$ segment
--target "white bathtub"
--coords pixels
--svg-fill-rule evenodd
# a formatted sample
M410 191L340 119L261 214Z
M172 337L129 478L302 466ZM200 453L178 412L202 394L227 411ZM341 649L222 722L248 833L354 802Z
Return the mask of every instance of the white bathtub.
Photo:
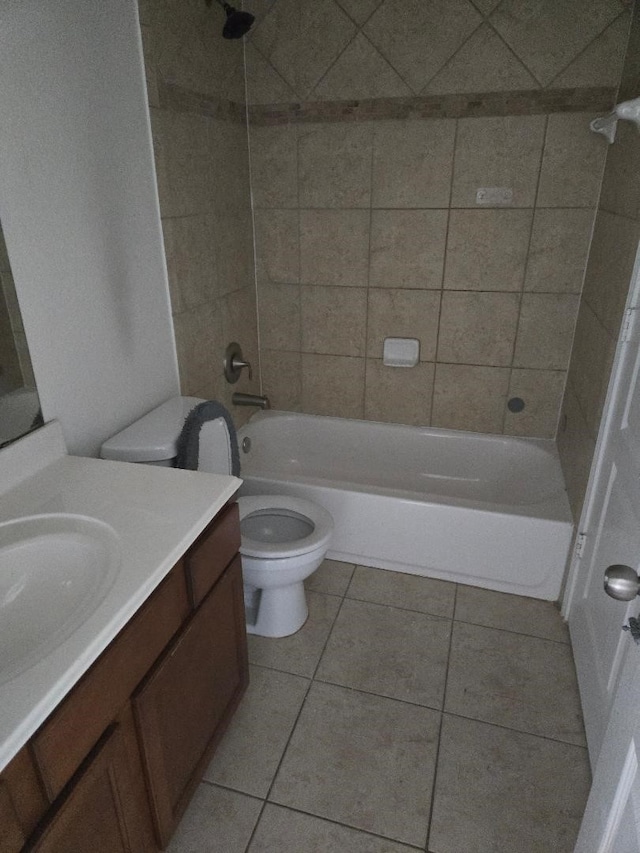
M272 411L257 414L240 430L239 439L251 439L251 450L241 453L243 494L283 493L312 499L330 511L336 523L329 558L475 585L496 590L551 600L558 599L572 535L572 520L557 453L552 441L523 439Z

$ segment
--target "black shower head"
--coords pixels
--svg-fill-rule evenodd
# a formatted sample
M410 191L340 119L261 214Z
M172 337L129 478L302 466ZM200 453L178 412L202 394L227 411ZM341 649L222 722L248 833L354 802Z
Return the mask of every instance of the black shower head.
M227 39L238 39L243 37L250 29L255 19L250 13L238 10L231 6L223 0L217 0L218 4L225 10L227 17L223 30L223 37ZM207 5L211 5L211 0L207 0Z

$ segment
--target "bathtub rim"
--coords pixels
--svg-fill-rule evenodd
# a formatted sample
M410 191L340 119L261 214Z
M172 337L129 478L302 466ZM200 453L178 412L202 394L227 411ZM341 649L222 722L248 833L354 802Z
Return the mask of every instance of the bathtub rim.
M393 497L398 500L438 506L453 505L481 512L491 512L507 516L528 517L549 521L574 524L558 450L553 439L530 438L441 428L409 425L359 419L276 410L258 411L237 431L240 443L252 425L279 417L284 417L291 420L308 419L361 424L368 426L421 432L429 435L487 441L499 440L513 446L531 446L542 451L552 458L556 464L560 479L558 491L539 501L528 504L513 504L474 500L469 498L455 497L377 486L357 484L351 481L324 479L302 475L283 476L280 472L262 470L258 472L248 472L247 478L255 481L288 482L298 485L308 484L314 487L342 490ZM243 455L241 451L241 469Z

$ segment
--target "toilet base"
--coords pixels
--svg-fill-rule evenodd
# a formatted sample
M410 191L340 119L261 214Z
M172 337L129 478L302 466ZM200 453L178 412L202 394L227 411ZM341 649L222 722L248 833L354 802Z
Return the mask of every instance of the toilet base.
M308 615L308 610L303 582L296 582L282 587L270 588L255 591L258 597L257 608L247 608L248 616L251 609L255 615L255 622L247 620L246 627L247 633L267 637L275 638L288 636L297 632L306 622Z

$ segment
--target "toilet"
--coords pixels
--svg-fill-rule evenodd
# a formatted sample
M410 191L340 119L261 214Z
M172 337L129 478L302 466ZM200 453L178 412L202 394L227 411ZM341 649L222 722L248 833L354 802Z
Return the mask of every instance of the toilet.
M324 508L308 500L284 495L241 496L238 500L241 534L240 550L243 572L247 632L266 637L283 637L293 634L302 627L309 615L303 583L321 564L328 549L333 529L333 518ZM173 467L176 454L176 444L186 417L195 406L204 401L194 397L173 397L105 442L100 450L103 459L134 462ZM210 473L231 474L231 448L229 432L223 420L219 418L205 423L200 432L198 469Z

